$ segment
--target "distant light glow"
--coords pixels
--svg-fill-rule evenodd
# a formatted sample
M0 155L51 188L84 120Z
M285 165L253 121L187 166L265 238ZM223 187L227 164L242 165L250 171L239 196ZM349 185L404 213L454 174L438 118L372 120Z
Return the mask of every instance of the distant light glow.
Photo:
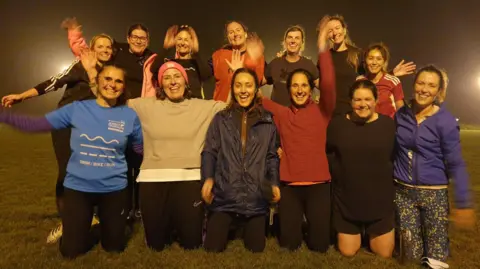
M459 118L456 118L457 123L459 120Z
M62 72L68 69L69 67L69 65L65 65L61 66L61 67L59 71Z

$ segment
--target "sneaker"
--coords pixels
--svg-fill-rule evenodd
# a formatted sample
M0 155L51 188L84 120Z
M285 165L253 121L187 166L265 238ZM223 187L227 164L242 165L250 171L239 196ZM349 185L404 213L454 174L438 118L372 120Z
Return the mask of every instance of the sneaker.
M63 231L63 225L61 224L59 224L56 228L51 231L47 238L47 244L51 244L55 243L62 237ZM97 216L95 214L94 217L92 219L91 226L94 226L99 224L100 222Z
M431 258L425 257L421 258L422 264L426 265L428 268L435 269L448 269L449 267L449 265L448 264Z
M60 224L58 226L51 231L47 238L47 244L51 244L55 243L61 238L63 231L63 226L64 225Z

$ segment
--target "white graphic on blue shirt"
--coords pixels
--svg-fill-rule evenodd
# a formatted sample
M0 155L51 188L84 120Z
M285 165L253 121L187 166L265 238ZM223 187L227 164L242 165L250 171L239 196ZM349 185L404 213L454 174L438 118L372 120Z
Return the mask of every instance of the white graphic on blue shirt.
M125 125L125 121L119 121L109 120L108 125L108 130L120 132L124 132Z
M75 102L52 112L46 115L47 120L55 129L72 128L70 145L72 152L68 163L64 186L71 189L87 192L98 192L102 193L115 191L125 188L127 184L127 164L125 158L125 152L128 143L142 144L142 134L139 120L135 112L126 106L121 106L109 108L100 107L94 99L86 101Z

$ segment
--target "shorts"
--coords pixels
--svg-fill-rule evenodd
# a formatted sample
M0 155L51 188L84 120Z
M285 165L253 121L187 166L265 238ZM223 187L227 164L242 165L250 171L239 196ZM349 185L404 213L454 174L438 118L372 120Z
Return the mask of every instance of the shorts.
M341 213L337 210L334 210L333 217L333 225L335 229L338 233L349 234L351 235L362 234L365 230L365 234L371 235L382 235L387 233L393 230L395 226L395 215L393 210L391 214L383 218L377 220L365 222L366 221L359 221L349 220L343 217Z

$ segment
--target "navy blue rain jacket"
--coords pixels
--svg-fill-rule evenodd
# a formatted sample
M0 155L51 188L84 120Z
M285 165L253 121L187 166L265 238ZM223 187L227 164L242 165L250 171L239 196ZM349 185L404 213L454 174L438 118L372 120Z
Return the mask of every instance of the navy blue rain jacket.
M227 212L239 214L248 217L264 214L268 212L271 196L271 187L279 185L279 159L277 154L276 129L271 113L265 110L262 105L257 105L250 113L259 113L248 130L244 156L243 152L241 134L237 123L239 119L234 108L227 109L216 114L208 130L202 155L201 171L202 181L211 177L214 181L212 192L215 198L208 209L215 212Z

